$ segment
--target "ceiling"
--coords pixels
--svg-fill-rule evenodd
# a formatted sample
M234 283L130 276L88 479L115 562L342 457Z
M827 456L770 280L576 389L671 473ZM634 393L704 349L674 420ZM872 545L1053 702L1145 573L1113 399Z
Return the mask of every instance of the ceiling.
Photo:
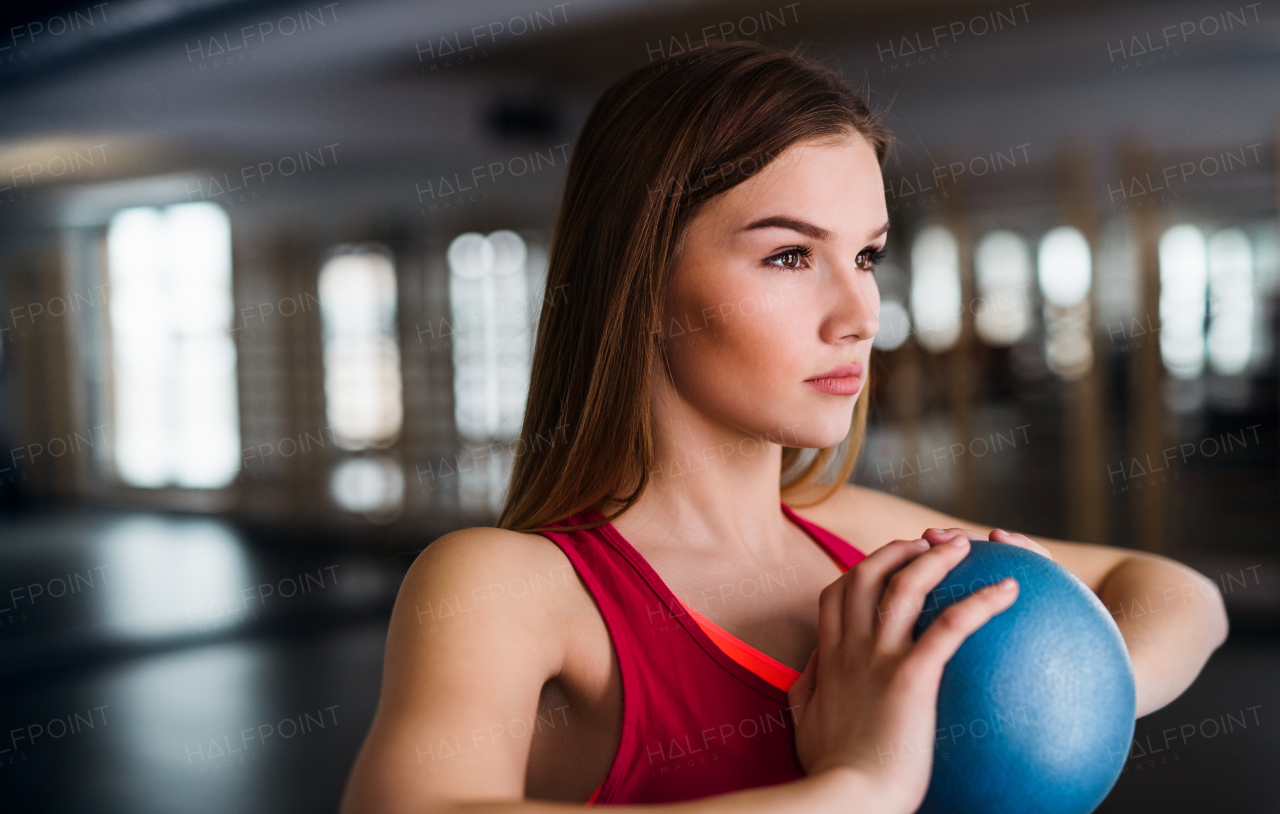
M0 225L67 214L64 192L115 179L216 177L332 144L335 161L322 172L276 185L257 205L378 208L411 213L427 180L529 152L571 144L595 97L616 77L680 41L694 44L702 31L747 35L757 19L771 26L755 36L782 47L800 46L868 90L888 115L907 165L1024 146L1031 160L1048 160L1064 141L1084 141L1104 155L1121 139L1139 137L1169 152L1274 142L1280 95L1280 15L1260 5L1208 7L1200 3L987 3L707 2L644 0L413 2L406 0L258 3L229 0L114 0L106 5L16 2L4 6L0 61L0 174L31 161L103 145L104 163L31 184L35 198L63 201L54 208L0 206ZM501 191L542 208L561 178L553 171ZM1134 56L1135 42L1159 41L1171 25L1176 37L1159 55ZM1228 22L1232 29L1178 36L1185 23L1208 29L1207 16ZM1116 171L1101 160L1096 167L1099 183ZM932 53L902 54L933 39ZM442 53L471 41L471 54Z

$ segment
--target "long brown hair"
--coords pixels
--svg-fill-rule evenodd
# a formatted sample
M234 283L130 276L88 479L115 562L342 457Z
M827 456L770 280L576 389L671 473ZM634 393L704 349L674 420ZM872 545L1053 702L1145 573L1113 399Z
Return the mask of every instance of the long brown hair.
M688 225L704 203L751 177L791 145L806 138L833 142L859 133L873 147L883 167L892 139L878 116L830 70L791 53L752 42L732 42L664 59L631 71L607 89L592 110L575 145L548 261L546 287L567 294L561 306L543 305L537 331L526 412L508 493L497 526L524 532L606 504L618 507L605 517L613 519L635 503L648 482L655 456L650 377L660 347L662 302ZM868 402L866 386L857 402L849 434L839 445L813 451L784 446L780 476L784 496L817 493L805 506L828 498L852 472L865 429ZM546 434L567 427L563 442L533 446Z

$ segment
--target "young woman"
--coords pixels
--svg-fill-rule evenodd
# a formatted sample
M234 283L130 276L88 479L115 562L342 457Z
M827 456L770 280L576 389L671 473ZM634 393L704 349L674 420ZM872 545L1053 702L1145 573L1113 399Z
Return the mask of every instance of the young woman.
M1138 715L1166 705L1188 686L1227 633L1224 609L1212 581L1167 558L1120 549L1029 538L957 519L897 498L846 484L865 428L867 372L879 305L874 271L889 229L881 170L890 139L883 126L832 72L764 46L734 42L646 66L615 83L595 105L576 144L551 252L547 286L567 291L566 301L542 308L521 445L499 527L451 532L428 546L408 572L391 619L380 705L345 792L343 812L560 811L591 804L674 804L687 812L911 812L927 789L932 755L898 755L895 743L933 743L937 692L943 666L970 633L1015 601L1018 587L1009 579L953 605L917 642L910 629L929 592L980 537L1033 549L1070 569L1113 610L1140 603L1144 616L1115 611L1135 668Z

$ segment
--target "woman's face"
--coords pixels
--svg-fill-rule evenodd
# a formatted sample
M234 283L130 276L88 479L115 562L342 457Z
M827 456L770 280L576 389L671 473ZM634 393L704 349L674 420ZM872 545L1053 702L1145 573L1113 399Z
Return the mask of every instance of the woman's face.
M879 296L873 266L886 241L888 218L880 168L872 147L859 135L834 145L809 140L793 145L755 175L709 202L690 223L683 251L665 301L662 338L668 354L670 380L686 414L695 409L702 421L758 438L780 440L783 445L816 448L832 446L848 435L854 405L865 383L873 337L878 329Z

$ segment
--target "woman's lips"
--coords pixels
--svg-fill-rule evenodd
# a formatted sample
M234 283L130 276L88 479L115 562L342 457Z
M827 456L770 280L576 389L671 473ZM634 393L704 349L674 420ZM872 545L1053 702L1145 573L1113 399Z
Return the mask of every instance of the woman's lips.
M822 392L835 395L856 395L861 387L861 378L856 376L848 377L832 377L807 380L805 383Z
M859 364L846 364L804 381L821 392L836 395L854 395L858 393L861 387L861 379L864 368Z

